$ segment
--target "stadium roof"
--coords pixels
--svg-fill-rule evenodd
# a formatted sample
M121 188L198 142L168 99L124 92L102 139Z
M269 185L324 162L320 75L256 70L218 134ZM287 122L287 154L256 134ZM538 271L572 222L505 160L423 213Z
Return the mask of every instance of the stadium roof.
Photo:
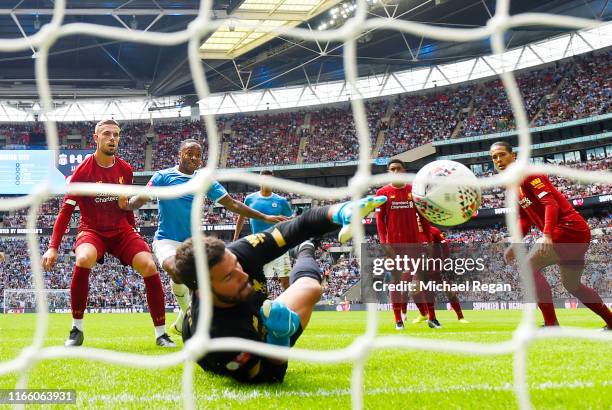
M48 64L52 88L56 97L119 97L189 95L195 93L188 64L186 44L170 47L163 47L107 40L83 35L62 38L52 47ZM203 62L212 92L260 89L343 79L342 44L338 42L315 43L251 33L250 41L232 43L231 59L208 59L205 53ZM360 76L412 69L491 54L489 41L455 43L432 40L388 30L376 30L363 34L358 40L358 67ZM65 22L87 22L126 28L167 32L182 30L195 18L200 2L196 0L112 0L106 1L70 0ZM491 0L370 0L370 14L430 23L448 27L482 27L494 12L495 2ZM5 0L0 7L0 38L18 38L24 34L33 34L50 20L53 4L52 0ZM21 99L36 98L33 54L36 49L12 53L0 53L0 99ZM533 12L547 12L609 21L612 8L607 0L512 0L510 13ZM238 31L238 26L231 26L229 17L248 11L250 4L306 4L318 0L213 0L214 18L229 20L224 30L203 40L204 51L214 40ZM529 27L510 30L506 36L506 47L512 48L563 33L564 29L545 27ZM301 16L299 26L315 29L332 27L342 22L341 15L350 15L350 3L344 2L337 7L317 15L316 9L308 18ZM266 12L268 16L286 19L286 15Z

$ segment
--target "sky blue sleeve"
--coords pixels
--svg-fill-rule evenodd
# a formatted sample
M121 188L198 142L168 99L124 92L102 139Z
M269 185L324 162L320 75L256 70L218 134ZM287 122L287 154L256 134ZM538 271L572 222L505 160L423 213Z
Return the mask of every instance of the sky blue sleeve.
M214 181L209 189L206 194L207 198L213 202L217 202L228 194L227 190L225 189L223 185L216 181Z
M163 177L161 173L159 172L155 172L147 184L147 186L163 186L163 182L162 181Z
M244 204L250 207L253 201L253 196L254 195L250 194L246 196L244 200Z
M283 206L282 215L289 217L293 215L293 210L292 210L288 200L285 198L283 198L283 202L282 200Z

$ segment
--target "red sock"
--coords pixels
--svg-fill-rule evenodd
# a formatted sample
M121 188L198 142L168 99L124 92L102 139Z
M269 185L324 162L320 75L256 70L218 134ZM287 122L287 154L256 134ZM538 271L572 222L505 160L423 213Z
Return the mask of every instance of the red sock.
M401 305L401 312L405 314L407 313L407 302L403 301Z
M436 319L435 306L435 296L433 292L429 291L427 291L424 297L426 301L427 305L427 311L429 320L433 320Z
M550 286L541 272L542 271L534 271L533 274L538 305L544 318L545 326L551 326L558 325L558 322L553 302L551 289Z
M155 326L160 326L165 324L165 304L164 293L159 274L155 274L155 275L144 278L146 292L146 296L149 309L154 325Z
M416 292L413 296L414 301L419 311L421 316L426 316L427 314L427 306L423 299L423 293L422 291L420 292Z
M91 269L75 266L73 276L71 282L70 293L72 316L75 319L83 319L84 311L86 309L88 294L88 282Z
M393 303L392 305L396 323L398 322L402 322L401 311L401 303Z
M609 328L612 328L612 313L608 308L603 302L601 298L596 291L582 284L576 289L570 292L577 298L587 307L602 318L606 323Z
M452 308L455 312L459 320L464 318L464 316L462 312L462 310L458 297L455 295L450 295L452 296L448 296L449 302Z

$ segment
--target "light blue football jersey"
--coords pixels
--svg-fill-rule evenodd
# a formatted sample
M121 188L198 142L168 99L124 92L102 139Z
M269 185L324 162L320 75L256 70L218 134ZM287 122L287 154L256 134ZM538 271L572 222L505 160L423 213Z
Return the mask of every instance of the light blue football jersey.
M155 234L154 240L169 239L181 242L191 237L191 211L194 197L192 193L181 197L170 199L159 199L158 202L159 221L158 228ZM179 185L187 182L195 176L197 172L191 175L185 174L179 171L177 166L155 172L147 186L163 187ZM215 180L205 195L213 202L217 202L228 194L225 187Z
M287 199L275 193L268 197L262 196L259 191L250 194L245 198L244 203L248 206L264 214L273 216L282 215L289 217L292 216L293 212ZM266 230L273 225L260 220L251 218L250 221L251 229L253 234Z

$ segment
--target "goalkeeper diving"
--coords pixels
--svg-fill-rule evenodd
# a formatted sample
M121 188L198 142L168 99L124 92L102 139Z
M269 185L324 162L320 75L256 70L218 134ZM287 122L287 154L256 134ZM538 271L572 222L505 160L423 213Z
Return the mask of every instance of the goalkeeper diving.
M295 219L280 223L262 232L244 237L227 245L215 237L203 237L207 256L213 302L213 315L210 330L210 338L236 337L283 346L293 346L308 324L314 307L322 295L321 270L315 258L315 246L309 239L335 231L342 225L339 235L340 242L346 242L351 236L350 222L352 214L352 201L334 205L310 209ZM198 363L204 370L228 376L245 383L270 383L283 382L287 369L287 361L263 357L247 351L209 352ZM195 333L200 303L192 238L178 247L176 255L176 271L182 282L193 291L192 302L183 324L182 338L185 342ZM266 278L263 271L263 266L298 245L297 258L290 275L290 286L274 301L268 300ZM386 201L384 195L359 199L359 218L364 217Z

